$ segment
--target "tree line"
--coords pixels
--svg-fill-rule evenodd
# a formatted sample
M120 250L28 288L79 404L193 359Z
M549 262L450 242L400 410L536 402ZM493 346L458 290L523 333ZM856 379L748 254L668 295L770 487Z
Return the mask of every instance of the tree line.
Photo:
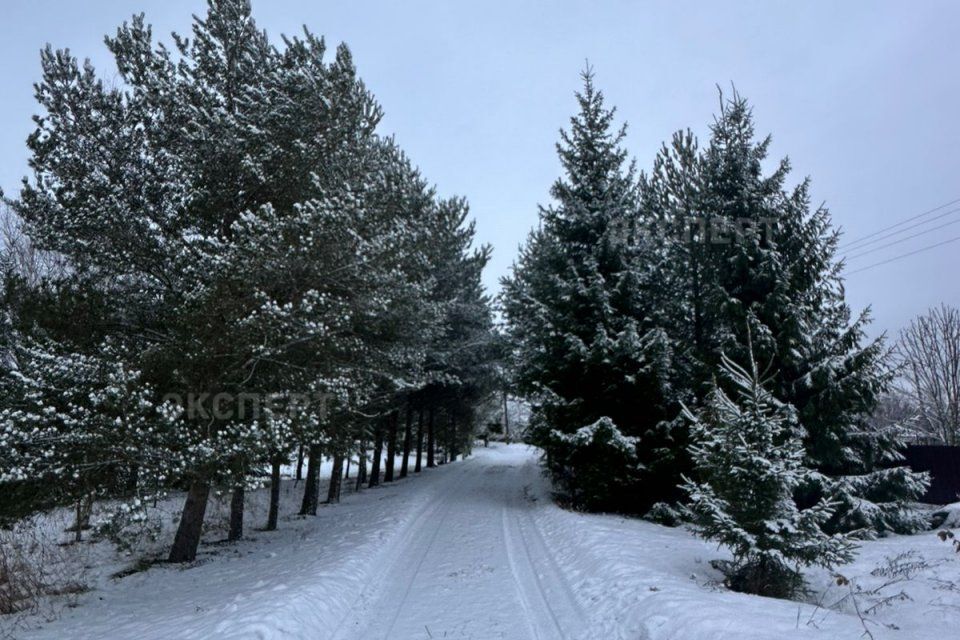
M321 455L332 456L334 469L328 500L338 500L344 460L357 451L370 485L408 474L408 456L416 452L416 470L468 450L479 411L498 382L500 348L487 295L479 280L491 249L477 246L465 199L440 197L392 139L377 132L383 110L358 76L349 49L341 44L331 56L323 39L309 32L274 43L256 26L247 0L211 0L205 16L195 17L190 35L159 43L141 14L106 38L120 78L111 84L66 50L44 49L36 96L40 109L29 143L31 175L9 205L22 223L26 252L4 252L0 397L0 511L8 520L57 504L77 504L79 533L83 504L98 497L122 497L138 507L169 488L186 490L183 511L168 559L185 562L195 558L210 490L224 486L232 492L230 537L242 536L244 489L269 468L272 487L268 529L277 527L280 469L298 453L308 466L301 514L317 513Z
M732 548L737 562L728 575L731 585L773 595L794 592L800 585L798 565L838 563L850 557L853 533L915 532L926 525L906 504L921 495L928 479L901 465L897 430L872 428L870 416L897 373L884 339L867 340L868 312L854 314L845 302L837 234L827 208L811 206L809 179L790 185L790 162L769 159L770 138L756 136L751 106L740 94L725 95L703 143L689 130L678 131L660 149L648 170L639 172L624 147L626 129L617 123L588 67L577 97L579 109L556 145L563 172L510 274L503 281L503 305L512 352L514 384L533 401L531 433L560 492L572 505L592 510L648 514L662 521L691 520L699 532Z

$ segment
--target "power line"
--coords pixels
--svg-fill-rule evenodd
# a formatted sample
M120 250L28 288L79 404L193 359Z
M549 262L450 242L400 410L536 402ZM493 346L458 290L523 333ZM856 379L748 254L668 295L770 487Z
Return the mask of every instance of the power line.
M960 212L960 207L949 210L931 218L917 222L903 228L880 236L868 241L859 243L859 246L853 247L846 246L847 250L857 252L869 246L887 239L895 237L910 230L930 223L943 218L954 214Z
M895 229L905 224L941 210L955 204L960 203L960 197L951 201L938 206L934 208L912 216L900 222L881 229L877 231L844 244L842 248L848 248L853 245L859 244L865 240L875 237L875 236L890 230Z
M899 260L914 255L960 240L960 236L956 236L956 237L931 245L875 263L866 266L846 273L845 275L848 276Z
M844 257L845 261L855 259L907 241L912 239L955 224L960 223L960 218L925 230L880 246Z

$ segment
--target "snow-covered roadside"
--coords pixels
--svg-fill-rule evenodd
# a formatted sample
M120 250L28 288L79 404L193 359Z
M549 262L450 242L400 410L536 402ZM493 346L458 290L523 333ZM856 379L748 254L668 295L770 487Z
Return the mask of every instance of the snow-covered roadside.
M854 562L837 570L851 582L840 586L828 571L809 574L812 603L806 604L734 593L719 585L722 575L710 566L710 560L730 558L726 551L692 536L687 530L611 515L579 514L558 508L532 470L527 480L535 494L533 516L575 592L593 616L594 637L661 640L780 640L784 638L866 639L865 629L876 639L931 640L955 637L960 629L960 554L932 532L864 542Z
M160 564L121 579L110 579L107 574L123 566L102 550L96 575L89 576L92 590L76 598L76 606L62 609L57 620L43 623L39 618L7 619L8 636L26 640L32 638L135 638L140 639L201 638L322 638L326 630L337 624L351 601L369 580L370 571L390 557L392 539L432 501L433 494L444 486L444 476L453 468L449 465L358 494L344 494L341 505L320 508L317 518L282 517L278 532L260 532L265 490L249 494L246 540L230 544L204 543L194 566L178 567ZM288 482L283 493L283 514L295 513L302 490Z
M339 506L322 508L316 518L285 518L278 532L257 532L260 493L252 494L249 539L235 545L204 544L198 565L185 568L160 565L122 579L102 581L56 621L15 635L22 639L81 638L275 638L416 640L431 637L579 639L670 640L770 640L786 638L854 639L866 637L864 623L875 639L931 640L955 637L960 624L960 554L932 533L865 542L856 562L839 570L852 584L840 585L825 571L810 576L814 602L804 604L732 593L719 586L720 575L708 563L727 554L685 531L618 516L583 514L562 510L552 500L532 447L493 444L465 462L448 465L390 485L346 496ZM287 484L284 512L292 513L301 491Z

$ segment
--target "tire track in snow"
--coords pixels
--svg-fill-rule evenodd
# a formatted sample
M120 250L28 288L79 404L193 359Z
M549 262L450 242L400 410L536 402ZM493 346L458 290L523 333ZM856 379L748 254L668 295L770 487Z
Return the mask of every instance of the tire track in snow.
M585 637L587 632L605 640L648 640L652 637L648 628L632 629L626 635L615 619L606 617L594 618L582 604L583 600L577 596L569 579L561 578L552 582L565 590L568 600L578 613L582 634L574 637L578 638ZM567 552L582 557L590 558L591 566L603 567L606 559L593 556L596 550L592 548L584 548L582 541L574 537L565 536L562 527L558 532L561 537L551 536L554 545L548 545L546 536L533 510L522 510L522 517L529 522L529 529L532 533L531 537L536 540L536 546L543 550L543 555L560 577L569 575L568 571L552 549L565 548ZM537 483L541 482L542 473L537 463L532 458L526 465L525 489L537 487ZM531 500L545 500L548 507L546 511L557 513L559 509L552 503L552 498L547 492L535 490Z
M445 523L450 512L450 500L443 499L444 508L443 514L439 519L425 544L421 543L423 549L414 565L405 572L406 583L403 589L403 594L396 604L395 610L391 616L384 638L392 638L394 629L406 603L409 599L416 579L424 565ZM462 482L462 476L457 484L457 488Z
M540 557L544 558L551 567L554 580L552 584L557 585L563 592L563 598L571 611L575 612L581 627L586 629L588 617L569 582L566 578L566 574L545 539L542 531L531 512L531 508L519 510L523 519L528 525L528 530L533 532L531 537ZM539 477L539 468L534 461L529 461L523 470ZM524 500L537 500L528 496L527 491L531 485L524 485Z
M433 495L425 499L425 503L414 517L403 525L403 531L394 537L378 556L389 558L380 570L373 570L355 599L331 634L332 640L346 640L353 636L347 635L350 622L363 619L365 613L369 616L370 603L375 602L378 595L385 587L386 579L394 573L404 556L403 550L413 542L423 523L430 520L442 509L448 509L448 496L463 483L464 472L463 468L456 468L458 477L454 483L440 483L440 490L435 490ZM433 481L441 481L438 477Z
M361 594L335 630L336 640L416 640L431 638L471 638L475 640L582 640L586 626L583 611L531 513L533 506L524 489L537 479L526 452L490 450L457 465L456 473L438 479L442 484L423 497L430 502L419 510L378 557L384 566L373 569Z
M513 497L510 504L504 507L504 537L512 572L520 587L525 608L536 625L535 638L552 639L580 640L586 628L586 618L565 577L546 545L535 523L529 514L529 505L525 496ZM532 535L524 531L523 520L536 532Z
M510 516L508 507L504 506L502 510L502 535L510 569L519 600L523 609L528 627L534 640L545 640L534 623L534 604L530 602L524 580L514 556L513 546L515 544L511 537L509 521ZM555 617L553 621L556 624Z

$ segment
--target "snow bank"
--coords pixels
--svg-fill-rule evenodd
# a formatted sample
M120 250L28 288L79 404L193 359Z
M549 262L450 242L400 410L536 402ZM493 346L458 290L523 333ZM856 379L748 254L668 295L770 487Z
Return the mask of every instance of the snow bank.
M442 486L445 468L357 494L345 495L340 505L320 508L317 518L282 517L279 530L271 533L256 530L263 522L266 490L249 493L246 540L228 545L209 541L202 545L196 564L184 567L160 564L121 579L104 578L93 590L77 598L76 606L64 609L58 619L44 624L38 619L18 620L16 628L6 634L19 639L93 639L116 638L146 640L237 638L316 640L327 636L323 632L339 623L344 612L371 577L371 571L390 556L392 542L405 525L430 504L433 493ZM284 483L282 513L296 513L303 485L294 489L292 481ZM102 560L105 569L115 570L123 564ZM211 503L215 520L220 503Z
M864 543L855 562L838 570L850 583L839 584L832 574L821 570L808 576L813 595L803 603L738 594L724 589L709 561L729 556L685 530L617 516L574 513L555 506L537 463L537 450L520 445L492 445L464 464L449 465L379 488L345 496L342 505L322 508L316 518L287 517L275 533L248 529L249 539L237 544L204 543L198 563L191 567L157 566L122 579L104 579L55 621L37 628L16 631L16 639L93 638L181 639L232 638L353 639L366 623L386 620L387 636L371 633L360 637L417 640L426 619L433 630L466 610L473 624L499 619L503 624L480 626L490 634L460 633L460 637L547 638L622 640L706 640L859 639L868 630L875 640L938 640L955 637L960 626L960 554L932 532L913 536L896 536ZM263 492L251 492L249 524L260 524L265 504ZM294 513L302 489L285 483L283 513ZM536 632L554 626L560 634Z
M550 499L541 481L534 516L576 594L593 614L594 637L609 639L690 640L781 640L785 638L859 639L869 630L875 639L928 640L956 637L960 624L960 555L932 532L911 536L895 536L863 544L854 562L837 570L851 582L840 586L832 575L822 570L808 575L813 592L808 603L799 603L730 592L721 586L722 575L710 566L710 560L730 558L725 551L692 536L687 530L611 515L582 514L561 510Z

